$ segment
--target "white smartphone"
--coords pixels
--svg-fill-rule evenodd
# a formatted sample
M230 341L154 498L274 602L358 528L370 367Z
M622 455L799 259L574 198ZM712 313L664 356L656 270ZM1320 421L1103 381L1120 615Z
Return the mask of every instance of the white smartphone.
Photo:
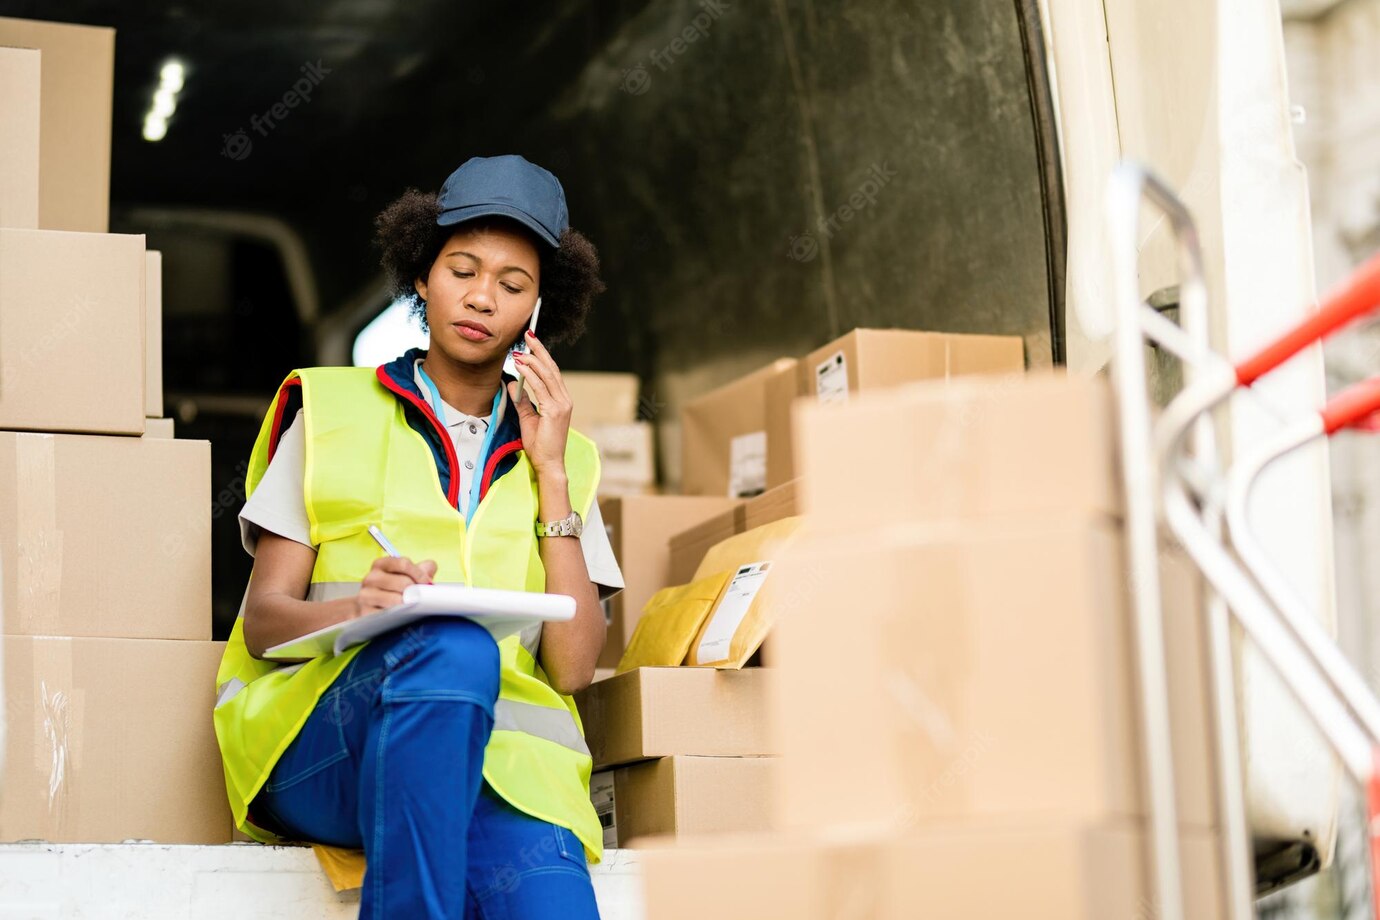
M520 374L514 360L515 356L525 354L530 351L525 334L522 339L510 350L504 364L503 372L517 378L517 395L520 399L524 391L525 378ZM540 312L542 300L538 297L528 325L528 332L535 332ZM536 399L529 392L528 397L540 414L540 408Z

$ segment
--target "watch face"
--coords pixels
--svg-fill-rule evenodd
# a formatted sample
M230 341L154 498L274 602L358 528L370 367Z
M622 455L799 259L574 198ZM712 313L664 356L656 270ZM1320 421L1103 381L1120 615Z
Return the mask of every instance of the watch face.
M582 535L583 527L583 522L581 517L577 511L572 511L571 516L572 534L578 537Z

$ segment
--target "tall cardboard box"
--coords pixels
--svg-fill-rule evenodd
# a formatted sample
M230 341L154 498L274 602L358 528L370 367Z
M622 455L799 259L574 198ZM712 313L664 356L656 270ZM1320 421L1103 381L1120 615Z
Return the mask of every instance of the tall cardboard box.
M780 827L793 828L833 821L870 822L1054 816L1084 822L1143 816L1142 767L1132 635L1120 533L1106 520L1064 516L880 528L807 537L778 566L773 576L795 587L795 604L774 633L773 725L782 759L777 802ZM1170 609L1166 640L1171 682L1180 686L1171 698L1179 816L1183 827L1207 828L1216 821L1214 765L1201 617L1192 609ZM834 803L828 813L811 805L827 799Z
M6 634L209 640L211 636L211 594L210 445L207 441L0 432L0 563L3 567L3 630Z
M768 390L774 378L797 380L797 360L783 357L775 362L686 403L681 411L682 490L685 494L727 496L745 498L759 493L767 487L768 446L767 442ZM775 407L772 412L783 412L785 408Z
M774 677L773 669L753 668L734 671L684 667L640 668L594 683L575 697L595 769L680 754L735 757L773 754L767 727L768 689Z
M41 51L38 228L99 233L108 231L115 31L110 28L0 17L0 46L36 49Z
M173 844L209 844L230 842L231 823L220 756L212 725L215 674L225 643L204 641L5 636L4 676L9 722L4 793L0 798L0 841L40 839L52 842L114 843L133 838Z
M40 230L0 229L0 429L140 435L145 428L145 253L144 236Z
M34 229L38 226L40 100L40 54L37 50L0 47L0 227Z
M605 847L623 847L636 840L649 836L767 831L770 821L770 792L776 760L770 757L733 757L678 755L635 763L595 774L591 781L591 794L605 832Z
M802 475L801 502L804 511L825 526L860 527L895 521L939 521L1007 516L1079 513L1118 515L1121 508L1111 394L1106 380L1052 373L990 379L972 378L945 383L927 382L862 394L842 406L797 402L795 434ZM886 431L886 453L891 464L885 475L859 476L857 447L881 431Z
M160 418L164 415L163 394L162 299L162 252L149 250L145 254L145 356L146 360L145 377L145 417L152 419Z
M615 668L636 626L646 602L660 589L676 583L670 579L670 536L701 521L740 505L735 499L703 496L624 496L600 499L600 509L614 553L624 577L625 589L608 600L609 625L605 647L599 660L599 667Z

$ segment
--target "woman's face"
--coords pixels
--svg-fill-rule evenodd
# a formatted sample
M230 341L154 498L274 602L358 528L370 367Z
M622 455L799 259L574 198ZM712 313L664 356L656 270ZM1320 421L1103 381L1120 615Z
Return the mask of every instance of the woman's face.
M456 362L471 365L501 363L508 350L524 332L536 303L540 278L539 254L531 238L515 228L495 224L457 230L441 249L425 280L417 279L416 290L426 303L426 320L430 330L431 347Z

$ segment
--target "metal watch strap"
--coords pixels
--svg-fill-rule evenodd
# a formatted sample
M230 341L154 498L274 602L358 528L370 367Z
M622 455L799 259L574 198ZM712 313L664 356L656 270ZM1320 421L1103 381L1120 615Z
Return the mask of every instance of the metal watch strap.
M583 523L578 512L573 510L566 518L552 522L536 522L535 530L538 537L566 536L580 537Z

